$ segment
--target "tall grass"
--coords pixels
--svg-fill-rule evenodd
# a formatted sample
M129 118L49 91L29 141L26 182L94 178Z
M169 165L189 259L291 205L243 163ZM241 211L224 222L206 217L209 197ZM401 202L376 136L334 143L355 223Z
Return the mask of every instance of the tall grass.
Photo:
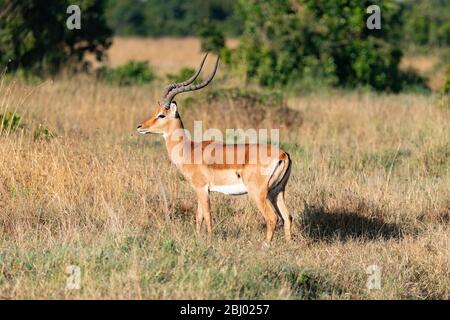
M221 298L342 299L387 298L450 299L450 112L435 107L435 96L401 95L377 95L365 92L334 92L290 98L287 106L300 114L302 121L282 129L281 141L293 159L293 173L287 188L287 204L294 217L294 242L286 245L279 226L271 249L261 251L260 244L264 237L264 224L256 208L243 196L234 198L212 194L213 241L210 247L203 238L197 239L194 234L195 195L168 159L160 137L135 135L134 126L148 116L158 101L161 87L114 87L85 77L45 83L38 87L19 83L0 86L3 112L14 111L21 115L27 128L0 136L0 298ZM184 98L178 104L186 127L192 128L193 120L204 120L204 127L223 127L230 111L240 113L232 99L209 105L201 101L184 108ZM367 290L367 267L374 264L382 269L381 290ZM81 267L81 290L70 290L66 287L68 264ZM53 139L34 139L33 130L43 123L55 133ZM232 126L248 127L247 119L240 117ZM272 118L270 125L277 128L278 124Z

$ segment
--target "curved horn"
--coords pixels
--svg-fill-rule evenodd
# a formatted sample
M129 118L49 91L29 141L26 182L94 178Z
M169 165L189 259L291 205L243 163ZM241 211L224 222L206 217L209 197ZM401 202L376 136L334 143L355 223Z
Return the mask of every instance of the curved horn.
M165 100L163 105L167 108L169 108L171 102L176 95L180 93L198 90L206 86L211 82L215 75L218 67L219 57L218 57L215 63L213 71L211 73L207 79L201 83L196 85L192 84L187 86L186 85L174 88L170 92L167 96Z
M200 64L197 70L192 77L180 83L176 83L170 84L164 89L163 98L165 99L170 92L172 90L179 87L188 85L192 83L197 78L201 71L203 67L205 61L208 55L208 53L206 53L202 59Z

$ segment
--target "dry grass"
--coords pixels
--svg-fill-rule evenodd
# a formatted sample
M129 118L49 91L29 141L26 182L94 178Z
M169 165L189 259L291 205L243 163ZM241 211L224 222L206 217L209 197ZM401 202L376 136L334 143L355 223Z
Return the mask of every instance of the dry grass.
M95 82L87 77L46 83L37 88L20 83L3 84L0 89L0 112L17 109L27 129L1 134L0 139L0 298L7 298L282 298L364 299L369 298L427 298L450 299L450 112L437 109L433 96L332 92L293 98L288 101L289 107L301 113L302 123L282 132L281 139L294 160L293 174L288 185L287 203L294 216L295 240L291 245L284 242L282 228L278 227L273 246L268 250L259 250L264 234L264 226L258 212L245 196L233 198L214 194L212 200L214 225L212 246L194 236L195 195L168 160L160 137L138 136L134 133L135 125L148 115L159 94L159 86L119 88ZM205 128L223 124L225 115L216 107L209 109L207 105L191 106L206 112L188 113L180 100L180 111L189 129L195 117L204 120ZM366 290L366 268L374 263L382 269L382 289ZM78 265L81 269L81 290L66 290L66 265ZM33 138L33 132L40 124L49 127L58 137L49 140ZM243 119L238 125L248 126Z

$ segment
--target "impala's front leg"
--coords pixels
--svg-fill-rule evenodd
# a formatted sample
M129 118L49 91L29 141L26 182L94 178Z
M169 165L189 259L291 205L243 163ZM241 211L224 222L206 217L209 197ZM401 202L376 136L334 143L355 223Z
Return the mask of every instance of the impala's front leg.
M212 229L211 223L210 200L209 190L206 188L202 188L197 190L198 203L197 222L196 221L197 225L196 224L197 230L197 234L199 234L201 229L201 225L204 219L206 224L207 234L209 240L211 239Z
M200 234L203 221L204 216L203 215L203 210L201 201L199 195L198 198L198 205L196 217L196 232L198 237Z

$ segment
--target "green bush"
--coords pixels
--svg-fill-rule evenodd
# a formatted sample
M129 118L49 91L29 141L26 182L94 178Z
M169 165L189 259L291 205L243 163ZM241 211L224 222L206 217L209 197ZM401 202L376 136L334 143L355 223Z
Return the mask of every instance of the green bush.
M450 110L450 63L447 67L447 70L446 79L443 86L442 91L442 99L441 106L444 108L449 108Z
M57 136L56 135L56 134L46 126L39 124L37 128L34 130L33 135L33 139L34 141L38 141L42 140L49 141Z
M447 67L447 71L446 80L443 87L443 93L446 94L450 94L450 63Z
M407 92L426 94L431 92L431 90L428 86L426 78L420 75L413 69L406 70L399 70L399 87L402 91Z
M294 2L287 0L272 0L263 2L255 0L240 0L238 5L244 18L244 32L240 46L234 53L247 68L246 72L247 78L257 80L260 85L272 87L298 84L307 81L347 87L368 86L375 89L397 92L403 89L408 79L398 70L402 53L398 46L402 26L400 5L394 1L386 1L379 4L382 14L382 30L369 30L366 26L367 13L366 9L372 2L362 0L347 0L344 5L339 0L302 0Z
M21 123L21 116L17 114L14 112L9 112L4 115L5 114L0 114L0 133L5 132L11 132L16 130L20 128L24 128L25 127L23 123Z
M98 78L109 83L118 85L122 86L133 85L141 85L149 83L155 79L155 75L154 72L147 61L131 61L115 68L103 67L98 72Z
M196 70L193 69L188 67L183 67L178 73L172 74L167 74L166 76L169 82L173 83L177 83L182 82L188 79L194 74ZM203 80L202 79L199 75L195 81L192 83L199 83Z

